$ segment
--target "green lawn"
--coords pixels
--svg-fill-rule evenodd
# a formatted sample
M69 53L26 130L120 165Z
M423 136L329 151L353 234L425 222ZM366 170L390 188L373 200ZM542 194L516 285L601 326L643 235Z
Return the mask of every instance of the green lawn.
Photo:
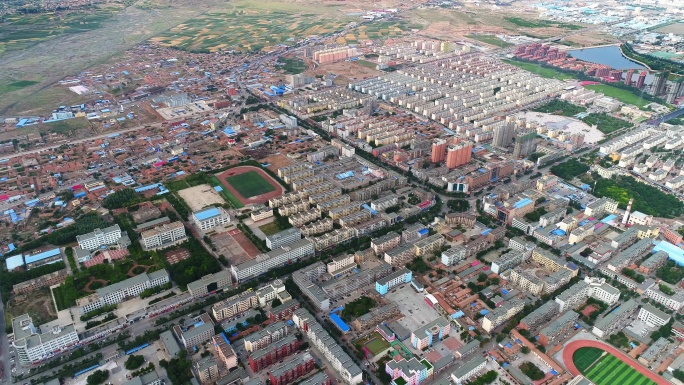
M578 370L583 373L595 362L600 358L603 353L603 350L597 348L591 347L583 347L575 351L572 358Z
M212 175L209 179L212 186L220 186L224 189L219 193L225 200L231 204L236 208L240 208L244 207L241 201L236 197L226 188L220 182L218 178Z
M18 81L4 85L0 85L0 94L7 93L37 84L39 82L26 80L20 80L22 81Z
M267 236L269 236L277 233L281 230L277 223L276 222L272 222L261 226L259 226L259 229Z
M226 178L226 181L244 198L249 198L273 191L277 189L267 181L256 171L250 171L245 173Z
M378 336L365 344L366 347L374 356L380 353L391 346L386 342L382 337Z
M369 62L371 61L362 60L358 60L354 62L359 65L373 69L376 69L377 63Z
M301 60L297 58L279 57L278 62L284 64L280 68L288 74L299 74L303 72L307 69L307 65Z
M533 63L529 63L512 60L505 60L505 62L523 69L527 71L538 75L542 77L555 79L562 80L572 79L572 76L549 68L545 68Z
M584 87L586 88L598 92L602 93L607 96L614 98L622 102L627 104L631 104L641 108L650 103L650 102L636 95L632 92L628 90L625 90L607 85L588 85Z
M591 365L582 372L582 374L597 385L613 385L617 384L624 385L651 385L655 383L645 376L638 372L633 368L613 355L607 354ZM581 350L580 348L573 357L573 361ZM589 355L595 353L587 353L584 357ZM576 365L579 363L576 360Z

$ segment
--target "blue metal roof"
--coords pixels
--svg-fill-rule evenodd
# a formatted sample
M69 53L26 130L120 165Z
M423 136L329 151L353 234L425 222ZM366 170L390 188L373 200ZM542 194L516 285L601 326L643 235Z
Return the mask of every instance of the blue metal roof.
M528 198L525 198L517 202L512 206L517 209L525 206L532 203L532 200Z
M28 264L45 259L60 255L60 251L58 247L53 249L49 250L33 255L27 255L25 258L25 262Z
M684 250L669 242L665 241L661 241L654 247L653 252L661 251L661 250L667 253L670 259L677 263L677 264L684 267Z
M219 210L215 207L210 207L210 208L194 213L195 217L199 220L204 220L215 216L220 215L220 214Z
M15 256L8 257L5 262L6 262L6 266L8 271L11 271L18 267L23 266L24 262L23 261L22 255L13 255Z
M348 332L350 329L348 325L337 315L337 314L334 313L330 314L330 318L335 324L342 332Z

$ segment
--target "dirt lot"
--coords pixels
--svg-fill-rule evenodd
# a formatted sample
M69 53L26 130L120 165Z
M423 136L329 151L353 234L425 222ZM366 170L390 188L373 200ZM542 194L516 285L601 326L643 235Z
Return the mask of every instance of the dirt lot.
M343 61L341 62L321 64L316 70L305 72L313 76L318 75L325 75L331 73L337 74L339 76L333 81L335 85L345 86L351 82L374 77L379 76L382 72L351 62Z
M282 154L277 155L271 155L266 157L259 160L260 163L267 163L271 165L267 168L276 174L278 169L279 168L290 165L294 162L286 156Z
M56 319L57 317L53 302L48 288L43 288L30 294L30 297L23 295L14 296L9 302L7 308L7 315L11 318L27 313L32 317L34 324L38 326Z
M188 205L193 212L216 203L221 204L225 203L224 199L214 190L212 186L205 184L203 184L178 191L178 193Z
M251 260L259 254L259 250L237 229L234 229L227 232L214 235L210 237L212 243L216 246L218 254L223 254L229 261L233 265L239 264Z

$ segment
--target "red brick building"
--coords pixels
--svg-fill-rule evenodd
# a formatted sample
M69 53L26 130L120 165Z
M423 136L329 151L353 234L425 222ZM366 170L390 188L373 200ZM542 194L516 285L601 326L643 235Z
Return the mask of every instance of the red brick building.
M282 304L270 310L268 316L272 322L282 321L291 319L293 312L301 307L299 301L293 299Z
M294 335L290 335L276 343L259 350L254 351L249 357L249 365L254 372L258 372L264 368L277 362L288 356L289 356L298 351L299 345L299 341Z
M298 355L297 355L272 370L269 375L271 385L285 385L289 384L313 371L315 369L314 365L314 361L311 355L307 353L303 353Z

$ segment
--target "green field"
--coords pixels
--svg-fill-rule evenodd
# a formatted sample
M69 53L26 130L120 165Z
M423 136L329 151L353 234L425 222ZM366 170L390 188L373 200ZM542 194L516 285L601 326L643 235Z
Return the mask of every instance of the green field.
M614 98L622 102L627 104L631 104L641 108L650 103L650 102L636 95L632 92L628 90L625 90L607 85L588 85L584 88L592 90L602 93L607 96Z
M272 222L261 226L259 226L259 229L267 236L269 236L277 233L281 231L281 229L276 222Z
M22 81L18 81L4 85L0 85L0 94L11 92L17 90L37 84L39 82L26 80L20 80Z
M492 45L502 48L511 47L513 44L504 41L498 38L497 36L493 35L474 34L472 35L466 35L466 37L486 43Z
M527 71L538 75L542 77L555 79L562 80L566 80L574 78L570 75L549 68L545 68L539 65L533 63L529 63L513 60L505 60L505 62L523 69Z
M110 6L94 6L87 9L29 14L16 14L4 16L0 21L0 54L6 51L23 50L41 42L46 41L65 34L76 34L96 29L101 28L103 23L111 18L123 9L123 4L114 4Z
M365 344L365 346L374 356L377 355L383 351L390 347L390 344L385 341L381 336L378 336Z
M607 354L601 357L602 350L594 348L579 348L573 355L573 361L582 374L597 385L612 385L616 384L625 385L650 385L655 383L645 376L638 372L632 367L611 354Z
M600 358L604 351L600 349L591 347L582 347L576 351L573 355L573 361L580 372L583 373L595 362Z
M296 58L283 57L279 57L278 62L283 64L280 67L285 73L290 74L299 74L303 72L308 68L306 64L301 60Z
M232 186L243 198L249 198L276 190L276 188L267 181L256 171L251 171L226 178L226 182Z
M505 20L517 26L525 28L543 28L554 27L566 29L571 30L579 30L583 28L581 26L573 24L554 21L550 20L536 19L526 19L515 17L505 17Z
M223 190L219 194L231 205L236 208L240 208L245 207L240 200L232 194L229 190L224 187ZM213 175L209 177L210 183L213 186L220 186L222 185L218 178Z

